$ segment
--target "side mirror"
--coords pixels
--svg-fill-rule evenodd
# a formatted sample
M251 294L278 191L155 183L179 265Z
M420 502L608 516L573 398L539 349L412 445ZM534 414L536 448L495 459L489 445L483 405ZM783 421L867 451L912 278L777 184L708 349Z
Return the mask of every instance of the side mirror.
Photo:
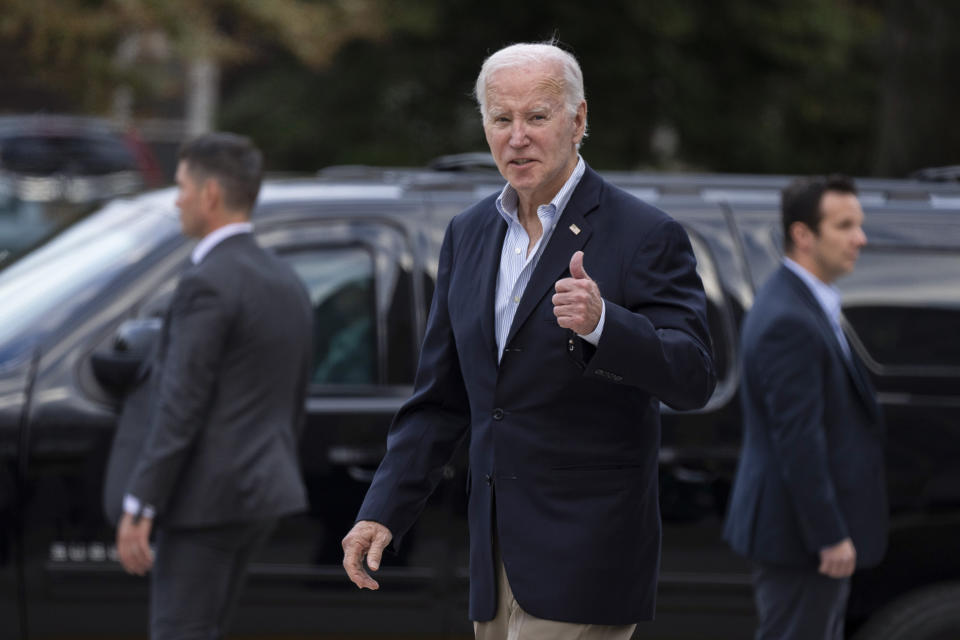
M143 367L162 331L162 319L157 317L147 317L124 321L118 328L111 348L106 351L94 352L91 357L91 364L95 377L107 390L121 395L130 389L138 379Z

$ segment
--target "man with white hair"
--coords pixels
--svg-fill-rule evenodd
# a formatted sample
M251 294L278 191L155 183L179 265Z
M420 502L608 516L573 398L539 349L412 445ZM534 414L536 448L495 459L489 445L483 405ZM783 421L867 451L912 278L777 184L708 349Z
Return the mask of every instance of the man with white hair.
M507 186L455 217L447 228L413 395L397 413L388 435L387 451L359 512L357 523L344 539L344 568L359 588L379 588L364 566L376 572L385 546L398 541L416 519L461 439L469 435L470 614L478 638L524 640L547 638L627 639L638 621L653 618L660 550L657 461L660 436L659 402L684 410L703 406L715 387L704 294L689 241L679 223L607 182L588 167L577 151L585 134L587 110L580 67L574 57L551 43L510 45L487 58L475 87L487 142Z

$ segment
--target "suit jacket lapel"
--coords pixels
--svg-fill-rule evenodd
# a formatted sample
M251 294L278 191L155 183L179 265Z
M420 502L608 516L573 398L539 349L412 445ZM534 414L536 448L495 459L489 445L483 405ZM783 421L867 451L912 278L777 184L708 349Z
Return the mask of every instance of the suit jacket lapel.
M175 291L170 299L164 312L161 330L159 338L159 343L154 351L155 357L155 364L152 366L157 369L162 369L162 364L166 357L170 339L170 332L174 305L183 279L198 269L198 265L193 263L188 259L186 266L182 270Z
M851 351L851 357L847 368L852 372L854 380L866 404L876 419L880 418L880 410L877 402L874 388L865 365L854 349L853 342L850 337L852 329L845 321L842 325Z
M853 351L853 346L848 342L851 352L851 356L847 357L825 312L819 302L806 284L786 266L780 267L801 297L812 310L820 326L821 330L844 365L862 401L872 415L876 417L878 413L875 397L870 384L864 373L858 370L854 360L857 356Z
M598 207L602 179L587 166L584 174L561 215L524 291L511 325L506 344L510 342L545 295L553 291L555 283L569 267L569 263L573 253L583 248L592 234L592 227L584 217ZM573 232L572 225L579 229L579 233Z
M489 221L481 231L479 239L482 244L479 268L480 286L478 290L484 297L481 304L478 308L483 310L480 314L481 329L486 347L492 355L495 364L497 357L497 347L494 327L495 323L495 304L497 283L502 247L507 228L506 222L493 205Z

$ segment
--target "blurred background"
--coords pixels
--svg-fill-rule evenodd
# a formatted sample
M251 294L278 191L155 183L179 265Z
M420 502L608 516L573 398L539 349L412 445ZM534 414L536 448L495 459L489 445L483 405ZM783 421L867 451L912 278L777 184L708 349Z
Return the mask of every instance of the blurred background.
M0 0L0 114L82 114L105 119L132 148L134 166L147 187L171 180L176 147L184 137L214 128L247 133L265 150L272 171L304 172L335 164L422 165L443 154L486 149L471 94L474 78L484 57L507 43L555 38L579 57L585 74L591 129L583 154L595 168L768 173L846 172L854 175L905 176L920 168L958 163L960 128L954 124L960 108L960 37L960 3L937 0L783 0L759 3L742 0L609 0L603 3L546 1L383 0Z

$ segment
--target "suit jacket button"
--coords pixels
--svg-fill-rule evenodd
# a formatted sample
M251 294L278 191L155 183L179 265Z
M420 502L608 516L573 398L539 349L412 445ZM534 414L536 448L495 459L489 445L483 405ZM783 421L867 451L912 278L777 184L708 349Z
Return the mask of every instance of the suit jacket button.
M493 482L493 479L490 474L486 474L484 480L485 478L485 481L488 486L492 486Z
M575 344L573 339L569 339L568 344L568 351L572 351L571 352L575 350Z
M495 408L492 413L492 415L493 419L498 421L503 419L504 415L504 411L500 408Z

